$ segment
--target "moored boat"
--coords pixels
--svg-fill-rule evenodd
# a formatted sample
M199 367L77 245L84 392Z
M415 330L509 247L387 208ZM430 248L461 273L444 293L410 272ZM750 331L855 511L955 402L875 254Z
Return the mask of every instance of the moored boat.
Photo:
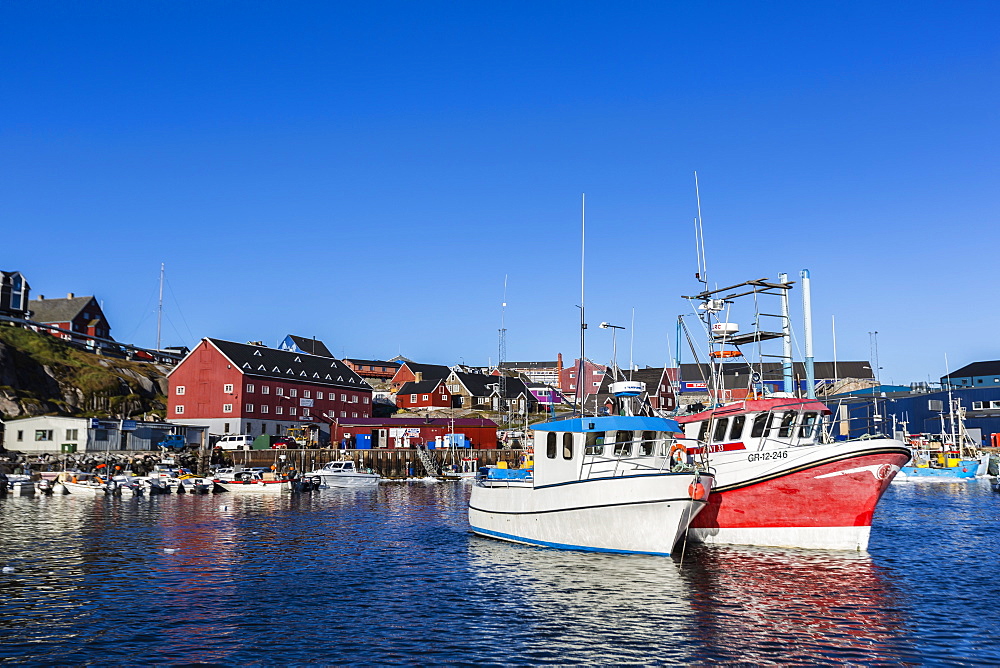
M550 422L534 426L534 466L530 469L483 468L474 484L469 503L469 522L473 533L508 541L550 547L593 551L669 555L693 518L704 508L713 486L714 476L681 459L682 450L672 437L679 429L677 422L662 417L626 416L583 417Z
M329 462L321 468L304 474L305 479L319 479L320 485L328 487L373 487L378 485L381 479L380 475L374 472L358 470L354 461L350 460Z
M688 416L679 417L688 438L697 440L694 450L706 449L717 484L706 509L693 520L689 533L692 541L786 547L862 550L867 548L875 507L896 474L911 456L908 447L898 440L877 437L844 441L826 441L819 423L831 411L817 400L780 397L736 402Z
M275 494L290 493L292 489L291 481L287 479L266 479L259 472L243 471L236 474L235 478L230 480L213 480L214 484L223 491L236 493L255 494Z

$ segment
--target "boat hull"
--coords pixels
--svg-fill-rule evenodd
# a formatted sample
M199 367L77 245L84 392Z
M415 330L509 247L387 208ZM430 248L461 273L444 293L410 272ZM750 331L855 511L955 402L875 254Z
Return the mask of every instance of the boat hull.
M215 484L223 489L224 491L243 494L271 494L278 495L292 492L289 481L253 481L249 482L233 481L215 481Z
M303 476L307 478L312 478L319 477L322 485L329 487L348 488L368 488L378 486L381 477L376 474L325 474L321 472L313 472Z
M728 452L712 455L711 464L717 476L717 488L709 498L708 507L693 520L689 534L691 539L698 542L863 551L867 549L872 519L876 505L901 467L909 460L910 452L901 442L888 439L867 439L866 441L799 446L752 452Z
M706 501L692 499L689 488L698 479L707 495L714 479L708 475L662 473L592 479L537 487L530 481L481 480L476 482L470 498L469 519L471 530L476 534L514 542L565 549L663 555L670 554L690 522L706 506Z
M63 481L60 483L66 492L72 495L87 496L106 496L106 491L103 486L99 486L76 483L69 481Z

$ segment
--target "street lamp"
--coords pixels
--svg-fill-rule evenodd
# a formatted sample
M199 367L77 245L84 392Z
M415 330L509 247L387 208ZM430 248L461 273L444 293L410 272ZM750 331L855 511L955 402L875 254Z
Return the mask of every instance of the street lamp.
M624 330L626 327L614 325L607 322L601 322L599 327L603 329L612 329L613 337L613 369L617 371L616 354L616 330Z

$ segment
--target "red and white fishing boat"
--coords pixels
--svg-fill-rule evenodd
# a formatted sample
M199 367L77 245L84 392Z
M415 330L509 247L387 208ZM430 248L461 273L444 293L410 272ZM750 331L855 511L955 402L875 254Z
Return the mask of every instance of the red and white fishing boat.
M809 548L865 550L868 545L873 515L878 502L911 453L903 442L877 434L853 440L834 440L829 408L816 399L813 372L808 271L802 271L806 379L793 380L788 292L793 284L782 274L777 282L760 279L719 289L707 290L688 299L697 304L697 310L709 333L708 409L676 417L689 441L689 452L707 451L711 470L717 478L707 506L690 524L689 539L703 542ZM739 297L752 297L754 330L744 334L729 320L731 306ZM733 401L734 388L726 389L724 378L743 373L747 381L742 400ZM781 314L761 312L762 299L766 294L781 297ZM761 342L780 339L785 344L781 355L764 355ZM777 365L762 361L768 357L780 359L781 380L767 381L763 373ZM777 318L781 332L765 331L759 325L766 318ZM743 357L742 370L725 367L721 359ZM778 383L785 391L774 391Z
M699 445L687 448L689 453L707 449L711 469L716 475L716 485L706 507L690 524L689 539L702 542L833 549L866 550L876 505L898 471L910 459L910 452L902 442L887 438L876 438L823 442L821 421L831 411L817 400L778 397L735 402L678 419L690 439L698 439Z

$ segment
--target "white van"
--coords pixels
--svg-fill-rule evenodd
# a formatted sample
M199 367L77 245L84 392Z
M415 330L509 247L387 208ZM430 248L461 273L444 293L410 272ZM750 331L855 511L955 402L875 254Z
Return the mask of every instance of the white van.
M216 442L216 446L224 450L248 450L252 449L252 444L255 437L248 435L225 435Z

